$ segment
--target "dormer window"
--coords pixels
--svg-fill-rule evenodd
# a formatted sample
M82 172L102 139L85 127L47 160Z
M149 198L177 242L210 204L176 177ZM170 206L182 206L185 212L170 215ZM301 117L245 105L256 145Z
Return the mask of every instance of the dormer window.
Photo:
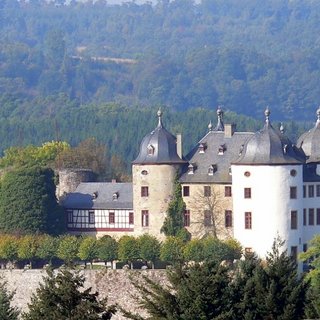
M222 145L220 145L218 149L218 155L223 155L226 150L226 145L224 144Z
M119 194L120 193L116 192L114 193L113 194L113 200L117 200L119 198Z
M200 143L199 146L198 151L199 149L199 153L205 153L205 151L207 148L207 144L205 143Z
M154 155L154 153L155 149L153 145L148 145L147 149L148 155Z
M217 165L215 164L213 164L209 166L208 171L208 175L213 175L217 170Z
M189 164L188 169L188 174L194 174L195 166L194 164Z
M92 196L93 200L97 199L98 195L98 192L96 191L94 192L93 192Z

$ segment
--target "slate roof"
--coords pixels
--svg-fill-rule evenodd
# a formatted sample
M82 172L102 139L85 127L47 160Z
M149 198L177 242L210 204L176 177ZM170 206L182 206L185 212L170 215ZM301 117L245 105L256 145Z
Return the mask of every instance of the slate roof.
M317 121L314 127L300 136L297 142L297 147L302 149L307 157L307 163L319 163L320 161L320 109L318 109L317 112Z
M133 161L133 164L162 164L185 163L185 161L178 156L177 151L177 144L176 137L166 130L162 122L162 113L159 109L158 114L158 126L150 133L145 136L142 141L140 145L140 149L138 157ZM148 150L151 146L154 150L153 154L149 154Z
M72 193L69 193L66 197L63 202L63 207L71 209L71 208L76 209L133 209L133 192L132 183L113 183L103 182L99 183L91 182L86 183L80 183L76 190ZM113 200L113 195L117 193L118 196L117 199ZM94 193L96 196L95 198Z
M230 170L231 162L235 161L239 156L241 146L245 144L246 140L253 135L253 133L245 132L236 132L230 137L226 136L224 131L221 131L224 127L222 120L218 118L218 124L214 131L211 131L213 125L209 125L209 131L198 143L186 157L189 163L194 165L194 174L188 174L188 166L185 167L180 179L181 183L231 183L232 177L230 174ZM209 167L213 165L216 171L211 175L208 174ZM199 153L199 148L202 144L204 147L204 153ZM222 154L219 154L219 148L225 149Z
M255 133L247 142L244 146L241 156L233 164L261 165L296 164L301 164L305 162L305 156L283 133L278 130L274 129L269 120L270 110L265 110L266 122L262 130Z

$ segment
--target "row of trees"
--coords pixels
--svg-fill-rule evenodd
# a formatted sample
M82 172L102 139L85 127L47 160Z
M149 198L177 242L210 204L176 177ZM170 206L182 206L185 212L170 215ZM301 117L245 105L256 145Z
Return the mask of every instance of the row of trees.
M155 262L160 260L175 264L185 261L195 261L200 262L206 260L217 260L221 261L226 260L232 261L241 257L241 247L237 242L232 240L222 241L210 237L201 240L195 239L188 242L183 242L180 238L174 237L169 237L162 243L154 237L146 234L139 237L128 236L124 236L117 240L109 236L105 236L99 239L88 236L77 237L70 235L66 235L58 237L54 237L47 235L34 235L18 236L6 235L0 235L0 260L3 264L21 261L31 265L40 260L44 263L52 264L52 262L58 259L68 265L81 261L92 264L93 261L98 261L109 262L120 261L131 264L136 261L142 261L149 264L153 267Z

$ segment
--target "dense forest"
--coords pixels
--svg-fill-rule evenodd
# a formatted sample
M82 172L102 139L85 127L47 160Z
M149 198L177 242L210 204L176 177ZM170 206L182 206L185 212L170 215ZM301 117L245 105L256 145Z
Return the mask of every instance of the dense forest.
M271 1L203 0L199 3L191 0L160 0L139 5L132 1L117 5L111 5L105 0L83 2L58 0L49 2L38 0L0 0L0 113L1 151L12 145L38 144L50 140L65 140L74 145L91 135L106 143L112 153L119 153L130 162L137 153L137 146L143 135L155 125L155 110L161 105L166 111L166 122L171 130L183 132L186 151L205 133L208 121L215 118L214 108L223 104L227 117L236 122L241 130L256 130L260 125L257 121L234 115L238 113L262 120L264 108L269 104L274 121L286 120L290 136L294 138L311 123L294 125L290 120L315 121L315 111L320 100L319 82L320 76L320 64L318 60L320 39L319 25L320 5L319 1L297 1L277 0Z

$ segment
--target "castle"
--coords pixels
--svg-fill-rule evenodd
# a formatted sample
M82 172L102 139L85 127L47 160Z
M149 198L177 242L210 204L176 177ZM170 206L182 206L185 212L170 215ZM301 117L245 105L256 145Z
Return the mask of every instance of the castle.
M158 111L158 124L154 130L146 135L140 145L139 154L132 164L132 183L98 183L90 182L89 172L81 170L63 172L60 181L69 179L73 182L63 202L67 216L67 226L70 233L100 236L107 234L118 237L126 234L137 236L147 232L163 240L164 236L160 232L174 189L174 183L177 173L182 187L182 195L186 205L184 216L184 225L193 237L202 237L210 234L222 238L233 237L238 240L246 251L254 251L262 257L269 251L275 238L279 236L286 241L285 246L293 256L307 249L307 244L320 230L320 108L317 112L317 121L314 127L300 137L295 145L286 137L283 128L275 129L270 122L270 110L265 110L265 123L262 129L256 133L248 132L237 132L234 124L223 124L223 110L217 108L218 121L215 127L210 122L207 133L184 158L182 154L181 135L176 137L166 130L162 120L162 112Z

